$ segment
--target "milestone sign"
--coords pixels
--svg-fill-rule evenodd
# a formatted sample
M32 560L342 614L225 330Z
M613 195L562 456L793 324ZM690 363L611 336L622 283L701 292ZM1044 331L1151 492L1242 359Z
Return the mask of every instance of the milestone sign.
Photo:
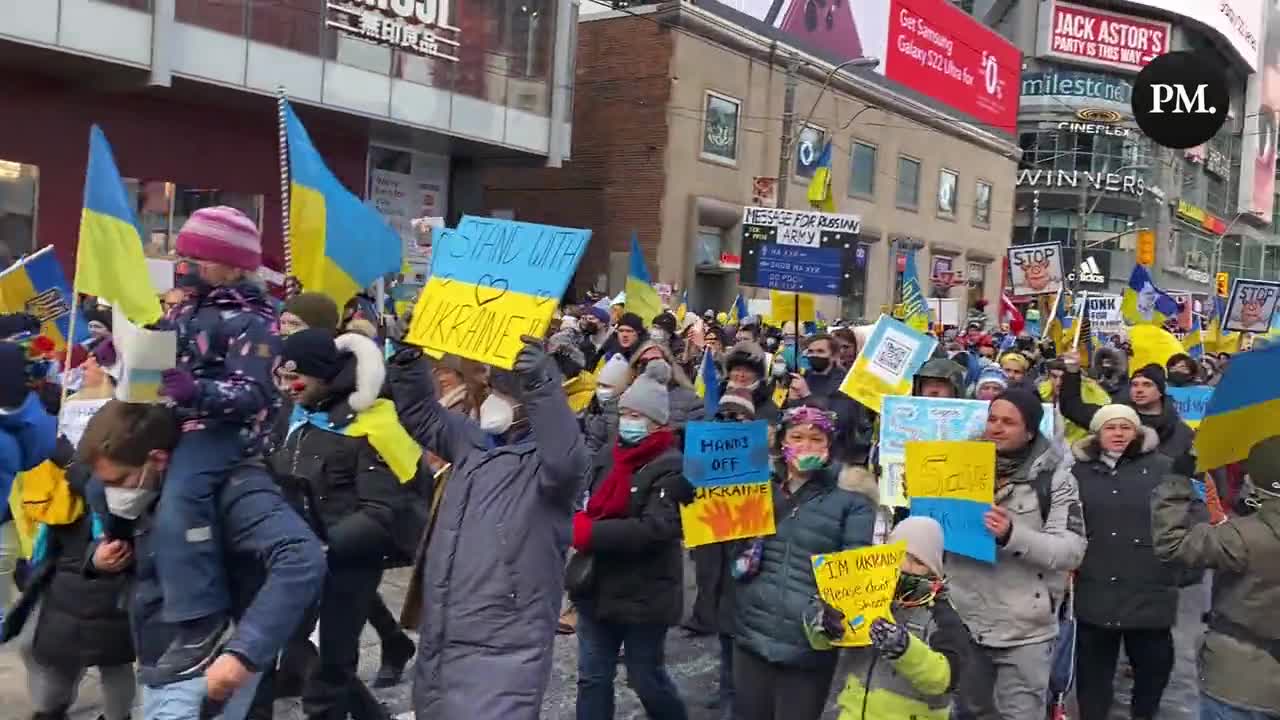
M741 266L738 279L742 285L783 291L827 295L846 295L852 292L852 268L860 227L860 217L852 215L748 206L743 209Z
M426 56L457 63L461 37L459 28L451 25L451 0L329 0L325 24L367 41Z

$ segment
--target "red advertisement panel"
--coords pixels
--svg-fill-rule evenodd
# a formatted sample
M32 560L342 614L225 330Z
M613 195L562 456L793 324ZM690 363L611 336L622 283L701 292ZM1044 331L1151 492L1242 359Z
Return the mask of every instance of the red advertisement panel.
M1157 56L1169 51L1170 43L1170 23L1144 19L1064 2L1053 2L1046 24L1041 27L1042 54L1079 62L1137 72Z

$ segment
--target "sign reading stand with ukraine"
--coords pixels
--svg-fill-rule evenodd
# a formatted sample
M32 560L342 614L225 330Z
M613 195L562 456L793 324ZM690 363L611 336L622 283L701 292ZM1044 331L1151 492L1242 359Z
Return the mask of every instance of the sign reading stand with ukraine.
M768 425L764 420L745 423L717 422L690 422L686 428L684 451L684 475L695 488L695 499L687 505L679 506L686 547L692 547L742 538L770 535L775 532L768 448Z
M592 231L481 217L464 216L456 229L438 229L434 234L431 276L416 305L406 342L437 352L453 354L509 370L522 346L521 335L543 337L561 298L584 253Z
M911 441L906 444L906 480L912 514L935 518L944 530L944 550L990 563L995 563L995 539L985 528L983 517L993 504L995 476L995 445L989 442Z

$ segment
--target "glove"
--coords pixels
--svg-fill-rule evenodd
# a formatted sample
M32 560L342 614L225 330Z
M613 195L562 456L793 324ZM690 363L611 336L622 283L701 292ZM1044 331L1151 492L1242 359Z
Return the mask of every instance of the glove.
M869 632L873 647L885 657L891 660L897 660L905 654L908 646L910 635L908 631L903 627L883 618L877 618L872 622Z
M55 448L49 459L56 465L65 470L71 465L75 455L76 448L65 435L60 434L55 442Z
M28 313L19 313L0 315L0 337L7 337L29 333L36 334L40 332L41 324L38 318Z
M837 609L827 603L819 596L815 595L810 602L809 609L806 615L805 622L811 632L820 631L829 641L838 641L844 636L845 616Z
M188 371L174 368L163 371L160 394L169 398L179 405L189 404L195 397L198 389L194 376Z
M535 337L525 335L520 338L525 344L518 354L512 369L520 378L525 389L531 390L547 382L547 368L548 356L542 346L542 341Z

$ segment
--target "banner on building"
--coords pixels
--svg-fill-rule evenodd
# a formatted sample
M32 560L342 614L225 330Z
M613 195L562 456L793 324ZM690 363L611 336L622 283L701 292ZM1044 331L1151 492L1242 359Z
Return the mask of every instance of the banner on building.
M1259 71L1250 75L1247 88L1246 109L1242 139L1238 205L1238 212L1251 215L1266 223L1271 223L1274 207L1275 174L1280 118L1280 0L1264 0L1266 17Z

